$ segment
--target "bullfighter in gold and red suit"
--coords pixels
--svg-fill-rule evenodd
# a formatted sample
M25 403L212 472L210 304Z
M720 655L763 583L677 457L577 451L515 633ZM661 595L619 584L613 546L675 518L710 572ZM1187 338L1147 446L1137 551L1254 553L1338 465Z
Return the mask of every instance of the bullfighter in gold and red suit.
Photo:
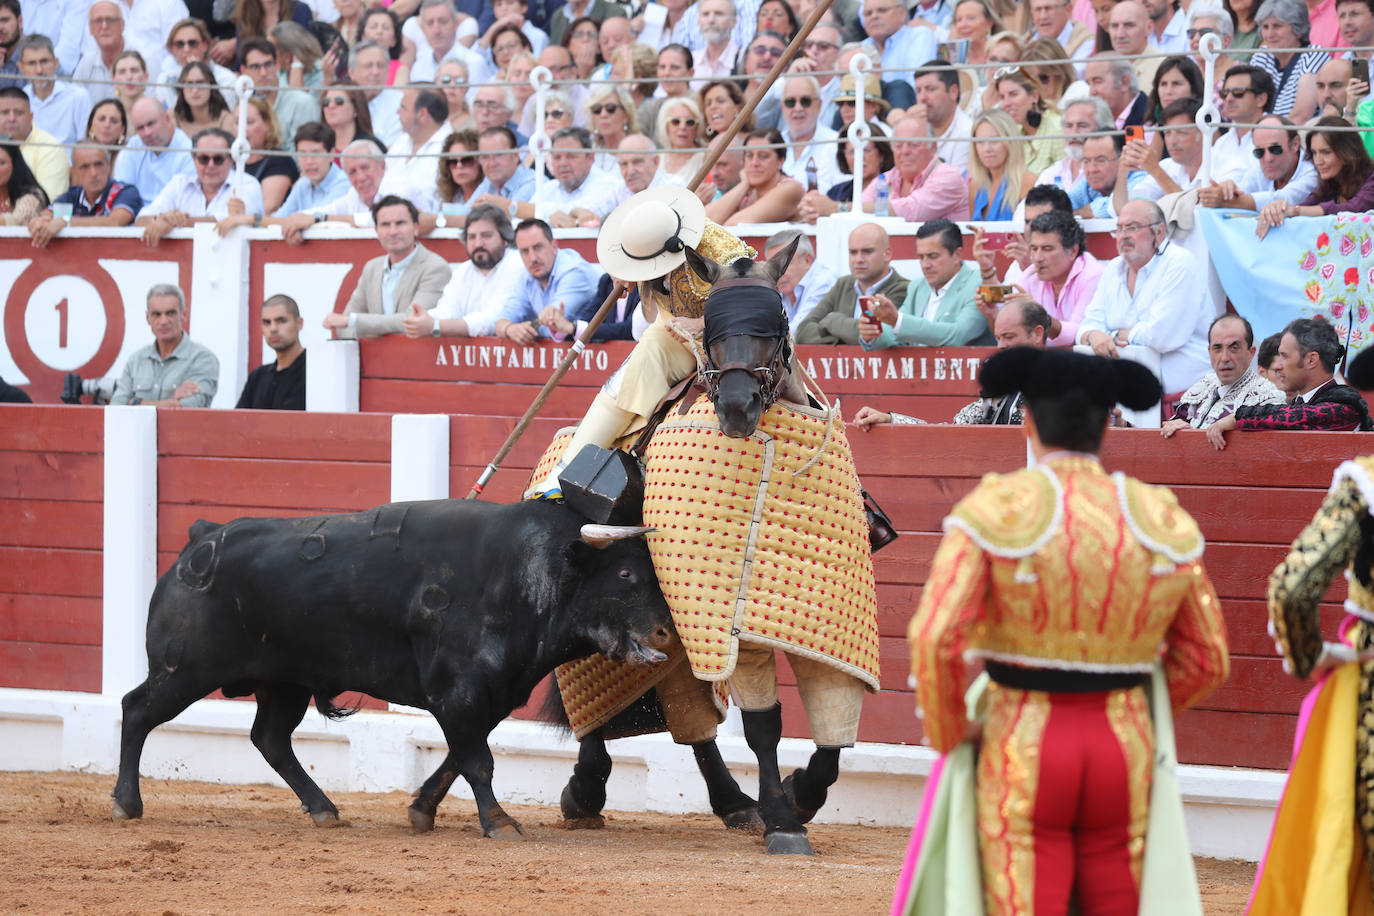
M1031 468L1007 475L988 474L944 521L945 534L908 633L918 700L929 745L946 755L971 738L976 741L976 831L983 899L969 902L990 914L1064 914L1072 897L1085 914L1136 914L1140 909L1147 822L1151 819L1155 732L1147 690L1158 665L1174 711L1191 706L1223 682L1229 670L1225 631L1218 601L1201 561L1204 543L1198 527L1169 490L1105 471L1096 456L1114 405L1143 409L1160 401L1160 384L1148 370L1130 361L1016 347L989 358L979 382L989 397L1023 393L1026 433L1036 460ZM966 658L982 659L989 677L980 736L965 710ZM924 912L902 900L902 886L893 911Z

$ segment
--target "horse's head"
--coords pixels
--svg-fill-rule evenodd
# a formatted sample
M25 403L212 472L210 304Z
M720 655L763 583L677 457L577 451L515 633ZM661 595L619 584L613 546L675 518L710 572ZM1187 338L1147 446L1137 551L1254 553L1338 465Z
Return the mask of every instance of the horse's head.
M799 235L790 245L762 263L740 257L724 267L699 256L692 248L685 249L690 270L712 285L705 316L704 339L708 366L703 373L706 390L714 405L723 433L740 439L752 435L764 411L776 400L789 374L791 354L786 313L775 284L788 268L800 240Z

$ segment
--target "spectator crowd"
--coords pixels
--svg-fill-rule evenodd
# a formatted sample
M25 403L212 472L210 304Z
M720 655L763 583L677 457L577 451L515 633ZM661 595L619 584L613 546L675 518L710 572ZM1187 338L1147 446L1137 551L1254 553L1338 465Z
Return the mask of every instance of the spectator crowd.
M855 218L844 277L827 270L805 236L781 287L797 342L886 347L1025 343L1086 347L1107 356L1153 351L1176 424L1248 428L1242 414L1268 405L1230 396L1264 382L1266 397L1313 395L1310 373L1270 376L1246 327L1214 322L1225 306L1209 294L1206 251L1172 236L1195 206L1251 210L1259 239L1288 218L1374 210L1374 131L1368 72L1374 37L1374 0L1229 0L836 0L694 192L720 224L805 223L854 208L876 219ZM325 319L336 335L499 336L521 344L576 335L611 285L600 269L557 241L556 228L597 227L617 204L646 187L686 186L817 5L816 0L569 0L391 0L0 0L0 216L44 248L71 226L138 226L148 246L190 223L277 227L297 245L338 223L374 229L383 253L367 264L344 312ZM893 266L884 216L916 223L916 275L904 278ZM596 338L635 338L654 319L632 294ZM1114 218L1117 258L1101 262L1087 251L1081 219ZM461 228L469 259L452 266L422 242L436 228ZM1278 366L1324 351L1309 327L1276 342ZM298 308L275 303L277 338L294 344ZM959 222L1011 221L1017 232L964 234ZM1209 150L1197 113L1214 104L1222 118ZM1213 84L1205 85L1204 37L1220 43ZM537 66L552 74L552 90L537 95L529 79ZM862 101L867 139L859 149L849 132ZM861 52L876 66L860 81L848 65ZM795 227L770 236L766 254L792 242ZM241 122L249 150L236 171L235 142ZM1003 422L1020 413L1007 403L982 412ZM1202 385L1205 404L1187 400Z

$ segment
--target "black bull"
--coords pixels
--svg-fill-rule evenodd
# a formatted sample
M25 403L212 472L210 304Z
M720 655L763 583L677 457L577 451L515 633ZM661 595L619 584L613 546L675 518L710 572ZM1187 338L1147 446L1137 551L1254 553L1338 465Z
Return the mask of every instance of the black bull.
M426 709L436 717L449 748L441 765L419 789L408 813L416 829L431 830L438 805L459 774L472 786L484 835L518 838L522 829L500 806L492 790L493 761L487 736L555 666L597 652L638 663L657 663L672 635L669 615L643 539L622 539L636 530L602 531L559 502L526 502L508 505L468 501L395 503L357 514L290 519L241 519L222 525L198 521L174 566L162 576L152 596L147 627L148 679L124 696L120 769L113 795L115 818L141 817L138 764L148 733L218 687L228 695L257 694L252 741L318 825L338 823L338 810L296 760L290 738L312 699L327 716L344 714L330 700L346 690Z

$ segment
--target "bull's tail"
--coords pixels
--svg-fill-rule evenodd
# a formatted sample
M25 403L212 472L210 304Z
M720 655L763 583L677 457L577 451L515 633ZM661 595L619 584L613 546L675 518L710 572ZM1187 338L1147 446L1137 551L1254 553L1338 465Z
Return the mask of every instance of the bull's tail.
M343 719L357 712L361 707L361 697L350 706L345 707L337 705L333 702L334 697L317 692L314 696L315 706L320 715L332 720L338 720Z
M537 715L539 721L565 732L570 733L571 729L569 717L556 679L551 679L542 704Z

